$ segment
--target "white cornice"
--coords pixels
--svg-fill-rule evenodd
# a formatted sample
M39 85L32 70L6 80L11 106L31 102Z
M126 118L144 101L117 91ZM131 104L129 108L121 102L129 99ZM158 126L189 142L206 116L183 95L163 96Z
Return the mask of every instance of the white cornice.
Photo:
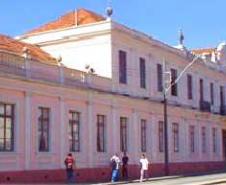
M111 22L111 20L103 20L105 21L101 21L93 23L80 25L72 26L64 28L62 28L51 30L41 32L33 33L29 33L21 35L15 37L15 39L20 40L26 39L26 38L34 36L39 36L50 33L54 33L61 32L73 29L77 29L81 28L90 27L97 25L105 24Z
M186 56L185 56L183 51L160 41L155 39L152 37L142 32L138 31L134 29L132 29L124 25L120 24L116 22L112 22L112 30L116 30L128 34L136 39L140 40L149 44L152 46L158 47L167 50L169 52L173 52L173 53L178 55L186 59Z
M76 34L69 36L62 37L58 39L50 41L40 42L35 45L41 46L39 47L46 46L56 44L61 44L67 42L71 42L78 41L91 38L92 37L103 35L106 35L111 33L111 31L109 30L103 30L105 31L100 31L84 34Z

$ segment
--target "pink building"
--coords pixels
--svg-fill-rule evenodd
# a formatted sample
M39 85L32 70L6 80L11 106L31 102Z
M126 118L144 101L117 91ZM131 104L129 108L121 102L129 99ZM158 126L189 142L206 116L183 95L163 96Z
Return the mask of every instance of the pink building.
M222 43L215 48L194 50L190 52L182 45L172 47L145 34L134 30L82 8L76 12L69 13L58 19L14 39L1 35L0 40L0 182L61 182L65 180L64 167L64 159L68 152L72 152L76 159L76 173L78 181L105 181L110 180L110 172L109 159L115 152L120 153L127 150L129 158L129 175L134 178L139 176L138 164L141 153L145 153L151 162L150 171L151 176L164 175L164 159L163 98L163 61L166 61L166 69L171 72L173 81L191 60L192 55L202 55L183 75L180 81L174 85L168 95L168 134L170 174L211 171L223 169L225 165L226 151L226 127L225 123L226 107L225 92L226 70L226 44Z

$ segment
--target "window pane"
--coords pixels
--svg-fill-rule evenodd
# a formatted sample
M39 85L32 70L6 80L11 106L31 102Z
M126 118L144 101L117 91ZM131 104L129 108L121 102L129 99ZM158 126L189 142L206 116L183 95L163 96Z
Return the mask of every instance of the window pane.
M213 106L214 102L214 84L212 82L210 85L210 95L211 103Z
M146 152L146 120L141 120L141 150L142 152Z
M121 117L120 120L120 138L121 142L120 140L121 146L121 150L122 152L127 151L127 128L126 126L127 118L125 118Z
M157 81L158 91L161 92L162 92L163 88L163 84L162 79L163 81L163 76L162 65L161 64L157 64Z
M72 117L74 118L71 118L75 121L79 121L79 113L75 112L71 114L74 115Z
M69 146L69 150L72 152L77 151L75 152L79 152L79 138L80 140L79 131L80 117L80 113L73 111L69 111L69 117L68 132Z
M4 137L4 118L1 118L0 116L0 139L3 139Z
M191 152L195 152L195 134L194 136L195 132L194 134L195 130L194 126L190 126L189 128L190 134L190 150Z
M174 152L179 152L179 127L178 123L173 123L173 140Z
M145 59L144 58L140 58L140 87L142 88L146 88L146 74L145 63Z
M75 151L78 152L80 151L80 145L78 141L76 141L74 147Z
M4 113L4 104L0 104L0 115L3 115Z
M11 129L6 129L5 132L6 136L5 134L5 138L10 139L11 139L12 136Z
M11 151L12 149L11 139L6 139L5 142L5 150L7 151Z
M2 138L0 138L0 151L4 151L4 139Z
M0 118L0 150L3 151L12 151L13 149L13 129L12 131L13 125L13 118L12 120L13 114L13 105L0 103L0 113L1 111Z
M164 125L162 121L159 121L159 152L163 152L164 150L163 146L164 148L164 135L163 137L164 131Z
M122 83L126 84L127 82L127 72L126 59L127 61L126 57L126 53L125 51L121 51L120 49L119 54L119 82Z
M216 128L213 128L212 130L213 144L213 152L216 153L217 151L217 132Z
M47 141L46 134L42 133L44 134L40 135L39 146L39 150L42 151L47 151L48 149Z
M220 104L223 108L224 104L224 87L222 86L220 86Z
M43 125L42 123L43 127L43 131L48 132L48 122L47 121L43 121Z
M73 131L76 133L78 133L79 125L78 124L74 124L73 127Z
M177 70L175 69L171 69L171 79L172 77L171 84L172 84L171 91L171 95L176 96L177 96L177 84L174 84L174 83L177 78Z
M202 127L202 152L205 153L206 151L206 131L205 127Z
M100 152L104 152L105 150L105 142L104 144L105 140L104 141L105 133L105 116L103 115L97 115L97 151Z
M203 92L203 79L200 79L199 83L200 89L200 101L203 102L203 95L204 97Z
M72 140L69 140L69 149L70 151L74 151L73 142Z
M6 128L11 128L12 126L11 127L12 123L12 119L10 118L6 118Z
M189 73L187 76L187 89L188 95L188 99L192 99L192 90L193 92L192 85L192 77Z
M40 110L39 123L38 127L39 137L39 151L48 151L49 149L49 112L50 114L49 108L40 107L39 110Z
M12 116L12 105L6 105L6 115L8 116Z

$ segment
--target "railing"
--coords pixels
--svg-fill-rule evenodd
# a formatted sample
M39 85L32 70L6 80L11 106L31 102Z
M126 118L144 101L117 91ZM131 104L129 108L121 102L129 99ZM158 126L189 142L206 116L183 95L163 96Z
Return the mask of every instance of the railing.
M91 88L108 91L111 91L111 86L112 82L110 78L101 77L96 75L73 69L66 68L65 66L59 65L52 65L40 62L33 60L26 59L23 57L9 53L0 51L0 73L4 75L10 75L19 76L27 79L45 81L45 82L56 83L67 86L77 86Z
M204 101L200 101L200 110L204 112L211 112L211 106L210 102Z
M25 76L26 73L24 59L21 57L16 56L16 55L0 52L0 68L1 72L2 72L6 74L13 74L21 76Z
M226 106L225 105L221 105L223 106L220 106L220 115L226 115Z

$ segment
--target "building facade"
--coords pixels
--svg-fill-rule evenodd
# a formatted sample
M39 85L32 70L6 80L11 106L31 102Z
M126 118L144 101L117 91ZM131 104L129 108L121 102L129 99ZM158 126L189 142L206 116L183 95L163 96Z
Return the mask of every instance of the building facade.
M201 172L223 169L225 165L226 151L226 127L225 118L226 112L225 87L226 73L225 69L226 59L226 46L223 42L216 48L188 51L184 46L172 47L142 33L105 18L85 9L81 9L76 12L69 13L55 21L40 27L14 39L4 36L0 37L0 136L0 182L64 181L64 159L68 152L73 152L76 158L77 174L78 181L97 181L110 179L110 172L109 159L115 153L127 152L129 157L129 175L134 178L139 176L139 157L144 152L151 161L150 170L150 175L164 175L164 162L163 87L165 79L163 77L164 68L171 73L170 83L174 82L184 69L196 55L201 55L194 64L184 72L179 81L168 91L168 134L170 174Z

